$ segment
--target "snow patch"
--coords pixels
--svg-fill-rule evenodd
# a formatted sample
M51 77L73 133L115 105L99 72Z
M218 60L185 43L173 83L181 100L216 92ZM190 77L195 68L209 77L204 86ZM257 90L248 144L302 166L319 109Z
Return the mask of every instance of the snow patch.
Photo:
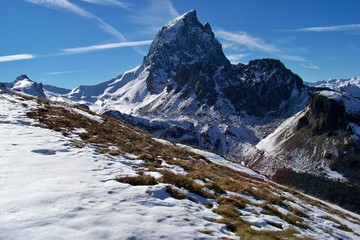
M343 97L341 96L343 95L337 92L331 91L324 90L326 91L323 91L319 92L319 94L333 100L340 101L342 101Z

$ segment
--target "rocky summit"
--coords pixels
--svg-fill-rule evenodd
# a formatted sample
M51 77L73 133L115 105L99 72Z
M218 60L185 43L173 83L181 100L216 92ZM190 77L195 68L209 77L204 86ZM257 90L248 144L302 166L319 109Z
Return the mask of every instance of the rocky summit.
M270 112L278 111L282 102L290 98L292 94L301 92L303 88L302 80L283 65L280 61L271 59L262 59L252 61L248 64L231 65L223 53L221 45L216 38L209 23L201 24L196 17L196 11L193 10L171 21L160 30L152 44L149 53L144 59L143 64L150 73L146 79L146 85L151 94L159 94L165 89L171 95L172 91L181 95L181 100L190 98L193 94L200 103L212 107L221 108L220 104L227 104L226 108L235 108L235 114L245 111L247 115L262 116ZM167 111L163 107L160 111Z
M148 90L154 94L159 93L164 89L180 68L188 67L198 62L207 63L218 66L229 66L230 63L223 53L221 45L215 37L209 24L202 24L198 21L195 10L193 10L173 20L167 24L161 29L152 43L148 54L144 59L143 65L149 68L149 75L146 81Z

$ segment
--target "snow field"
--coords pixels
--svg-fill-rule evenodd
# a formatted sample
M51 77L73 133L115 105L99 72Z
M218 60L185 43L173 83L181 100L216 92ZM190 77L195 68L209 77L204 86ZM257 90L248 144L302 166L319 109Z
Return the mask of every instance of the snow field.
M212 222L220 217L202 205L188 200L177 200L171 197L165 191L165 185L161 184L154 186L132 186L114 181L115 177L119 175L135 175L136 164L141 164L140 160L131 162L122 156L114 157L98 154L95 148L88 146L81 148L72 147L69 139L56 132L32 126L33 121L26 118L24 107L16 96L0 95L0 147L1 151L0 160L0 190L1 194L0 207L0 239L158 239L163 238L167 239L234 238L233 234L227 231L225 225ZM210 231L212 235L201 233Z

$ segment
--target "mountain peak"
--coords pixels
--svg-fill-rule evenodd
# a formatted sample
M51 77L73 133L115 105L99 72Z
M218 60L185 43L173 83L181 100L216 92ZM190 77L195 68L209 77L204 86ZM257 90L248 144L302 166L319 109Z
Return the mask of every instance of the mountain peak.
M25 74L23 74L19 76L14 80L16 81L20 81L26 79L30 80L30 78Z
M187 12L182 15L179 16L172 20L167 24L165 25L168 25L172 23L175 23L182 20L184 21L193 22L199 22L197 17L197 13L196 10L193 9Z
M12 82L14 83L9 84L8 88L12 91L19 92L21 92L28 95L35 96L41 98L46 98L46 96L44 92L42 83L38 83L30 79L26 74L23 74L19 76Z
M209 23L201 24L197 18L195 10L191 10L167 23L158 33L151 45L148 55L144 59L144 63L145 67L149 67L149 76L147 82L147 86L151 93L159 93L165 88L169 81L174 75L179 66L186 66L188 67L199 62L207 62L217 66L231 65L229 61L225 56L222 50L222 46L215 37L214 33L212 31Z

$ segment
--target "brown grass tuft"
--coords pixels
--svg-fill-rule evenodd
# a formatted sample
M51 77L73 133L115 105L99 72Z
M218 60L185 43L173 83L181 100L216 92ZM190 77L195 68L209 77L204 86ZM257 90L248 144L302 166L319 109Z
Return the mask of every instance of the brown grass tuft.
M127 183L134 186L143 185L154 185L158 184L157 180L153 177L149 175L143 174L142 175L134 176L116 177L116 179L115 180L122 183Z

